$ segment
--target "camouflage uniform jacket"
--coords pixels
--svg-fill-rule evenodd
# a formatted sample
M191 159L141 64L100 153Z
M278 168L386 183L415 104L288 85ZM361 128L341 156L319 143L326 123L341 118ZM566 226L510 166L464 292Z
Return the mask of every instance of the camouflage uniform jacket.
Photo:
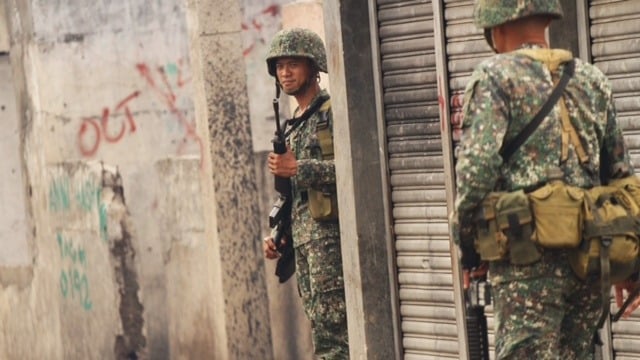
M297 160L298 174L291 178L293 195L292 218L292 233L295 248L311 241L329 237L339 237L339 227L338 222L317 221L312 218L308 207L307 190L311 188L334 191L336 182L334 160L323 160L319 142L316 132L316 126L323 116L327 117L331 133L333 121L330 107L324 114L318 111L310 116L306 121L292 131L287 140ZM322 101L321 97L328 97L326 90L321 90L311 102L310 107L318 101Z
M572 59L571 53L564 50L531 47L494 56L481 63L473 73L465 91L463 126L463 133L456 166L457 188L456 208L460 220L469 214L491 190L510 191L538 186L547 182L547 167L559 166L563 173L565 183L584 188L594 186L613 178L629 175L632 171L628 153L625 148L622 133L616 122L616 115L611 87L605 75L594 66L576 59L575 74L568 83L563 96L571 121L589 158L588 164L579 164L573 145L569 145L569 156L567 162L561 163L562 129L560 106L556 105L530 137L504 165L498 150L504 142L512 140L534 116L548 98L560 76L565 63ZM499 178L502 185L500 189L496 189Z

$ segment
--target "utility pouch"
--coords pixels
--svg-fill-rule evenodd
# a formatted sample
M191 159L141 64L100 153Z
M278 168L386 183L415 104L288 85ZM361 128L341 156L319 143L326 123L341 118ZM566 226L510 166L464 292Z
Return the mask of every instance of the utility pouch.
M622 189L627 193L630 199L632 199L636 209L640 206L640 178L634 175L633 175L620 179L610 181L610 186L617 188ZM633 212L633 215L639 215L638 212ZM630 206L630 210L633 211L632 206Z
M309 208L312 218L318 221L334 221L338 219L338 210L336 185L330 185L319 189L308 188L308 192ZM320 109L320 119L316 126L316 132L321 153L322 160L334 160L334 155L333 140L328 113L331 101L327 100Z
M496 203L496 220L499 231L507 238L510 262L515 265L527 265L538 261L542 255L536 245L532 240L533 226L533 219L528 198L524 191L520 190L507 193L501 196Z
M326 191L311 189L308 190L308 194L309 208L312 218L318 221L323 221L338 220L338 207L335 186L333 186L333 189Z
M475 215L474 220L476 227L476 234L475 247L482 260L489 261L501 260L504 259L507 251L507 238L499 231L496 220L496 204L501 196L505 194L504 192L491 192L485 198L478 208Z
M638 207L629 193L623 189L612 186L597 186L585 192L586 199L585 218L583 234L583 240L579 247L569 252L569 260L573 270L579 278L584 279L595 277L612 284L618 283L625 280L639 269L640 241L638 237L640 230L640 221L636 214L638 213Z
M569 186L560 181L554 181L528 194L535 221L534 241L544 248L573 248L577 247L582 239L583 212L584 202L584 190L580 188Z

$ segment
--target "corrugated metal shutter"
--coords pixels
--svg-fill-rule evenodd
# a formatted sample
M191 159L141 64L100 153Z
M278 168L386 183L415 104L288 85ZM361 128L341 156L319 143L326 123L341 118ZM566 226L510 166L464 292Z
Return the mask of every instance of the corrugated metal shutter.
M377 11L383 90L384 119L387 136L390 179L398 279L403 350L405 359L459 359L449 243L445 187L440 130L434 49L432 5L430 1L403 1L377 0Z
M444 51L446 59L446 69L439 69L442 78L447 79L448 92L449 118L451 123L453 146L456 147L459 140L464 90L472 72L479 62L493 54L486 42L481 31L477 29L473 22L473 0L446 0L442 8L444 23ZM487 318L490 350L490 357L493 358L494 337L492 309L489 305L485 310Z
M624 129L627 147L629 146L636 169L640 169L640 122L638 118L640 114L640 0L625 0L621 1L603 0L593 0L589 4L592 61L597 66L608 76L612 84L618 115L618 121ZM615 359L623 360L640 359L640 312L636 311L632 317L626 320L622 320L612 326L612 345Z

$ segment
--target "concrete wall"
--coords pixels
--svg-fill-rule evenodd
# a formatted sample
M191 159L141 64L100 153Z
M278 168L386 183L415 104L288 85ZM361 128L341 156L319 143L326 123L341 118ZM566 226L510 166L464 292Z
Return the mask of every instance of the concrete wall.
M350 352L350 359L391 359L400 358L400 342L396 316L397 305L393 296L395 270L390 266L394 263L390 220L389 199L384 195L389 193L385 156L386 138L385 131L379 118L384 112L376 106L382 103L377 61L373 55L377 50L371 31L370 24L376 21L366 3L358 0L342 0L325 3L324 12L327 43L329 75L332 86L332 105L335 122L334 127L338 197L340 212L341 234Z
M295 0L240 0L243 5L242 20L243 55L246 74L253 147L255 152L269 151L271 147L271 140L275 130L274 113L271 100L275 95L274 79L268 74L265 59L268 52L271 39L283 26L284 13L288 5L297 1ZM280 112L283 120L290 112L287 103L282 102Z
M3 150L18 165L3 164L3 197L24 195L24 211L15 205L9 212L17 218L16 235L1 234L0 242L18 246L17 250L0 255L0 359L210 358L219 359L261 358L272 353L260 236L245 78L236 68L242 61L240 6L236 1L137 0L88 2L76 0L5 0L11 42L8 58L0 59L2 107L8 112L13 102L15 119L1 131ZM0 229L10 228L5 216Z
M0 174L3 174L3 179L0 183L0 214L4 214L0 218L0 267L5 266L17 267L29 264L31 253L28 246L27 237L26 190L23 184L23 170L20 152L19 121L16 105L16 98L13 73L10 62L9 55L2 53L2 44L0 44L0 116L2 123L0 130L0 154L2 154L2 161L0 161ZM8 42L4 50L8 51ZM3 17L0 13L0 22ZM0 34L4 32L0 29Z
M241 12L238 2L233 0L202 0L188 3L189 12L189 37L196 85L195 99L197 119L206 119L210 144L210 164L213 175L213 188L215 192L215 212L217 220L216 228L219 239L220 255L219 259L223 274L221 291L224 298L227 359L238 359L269 358L272 353L268 316L268 302L265 286L256 179L254 171L254 156L252 148L247 93L247 83L241 66L243 62L242 43Z

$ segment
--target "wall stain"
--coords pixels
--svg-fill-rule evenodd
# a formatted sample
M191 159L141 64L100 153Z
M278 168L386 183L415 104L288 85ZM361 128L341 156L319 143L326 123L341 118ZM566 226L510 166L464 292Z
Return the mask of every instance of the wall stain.
M139 279L135 265L135 251L132 244L131 227L126 209L124 194L121 177L119 173L114 174L103 170L103 187L112 189L113 195L111 206L121 206L125 208L120 223L122 237L113 239L110 244L111 260L113 264L116 283L119 287L120 300L119 311L123 333L116 336L114 347L115 358L119 360L132 360L145 358L146 346L147 341L144 332L144 308L139 297L140 286Z

